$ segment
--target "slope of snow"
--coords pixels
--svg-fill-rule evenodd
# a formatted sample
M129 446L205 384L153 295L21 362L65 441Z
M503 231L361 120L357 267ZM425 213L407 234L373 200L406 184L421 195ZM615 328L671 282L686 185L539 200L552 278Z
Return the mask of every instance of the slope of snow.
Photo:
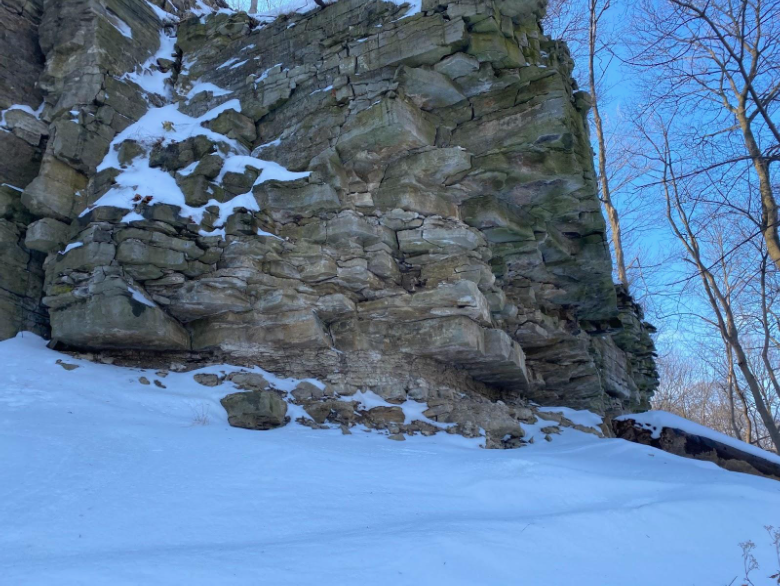
M229 382L213 388L196 384L191 373L177 374L93 364L45 349L42 339L26 334L0 343L3 372L0 393L0 576L4 584L288 584L725 584L742 581L740 541L756 540L756 558L766 566L751 576L754 581L768 583L773 554L763 540L765 524L778 524L780 482L717 469L713 464L680 458L643 446L568 430L554 440L507 451L478 449L480 441L444 434L395 442L357 427L346 437L338 430L314 431L293 423L281 429L261 432L229 428L218 398L235 390ZM295 380L275 378L278 388L291 390ZM200 372L234 371L231 366L213 366Z
M165 73L157 69L156 64L159 59L171 59L175 58L175 48L176 38L169 35L164 29L160 31L160 43L159 48L155 54L149 57L145 63L137 67L135 71L127 73L121 78L131 81L135 83L146 92L170 98L171 94L170 90L166 83L171 77L171 72Z
M767 460L780 464L780 456L763 450L759 448L679 416L665 411L656 410L638 414L622 415L618 420L632 419L646 430L651 431L653 439L658 439L661 433L661 429L665 427L678 429L690 434L705 437Z
M148 0L144 0L149 7L155 14L159 18L162 23L175 23L176 21L175 17L171 14L163 10ZM175 11L176 10L175 6L171 5Z

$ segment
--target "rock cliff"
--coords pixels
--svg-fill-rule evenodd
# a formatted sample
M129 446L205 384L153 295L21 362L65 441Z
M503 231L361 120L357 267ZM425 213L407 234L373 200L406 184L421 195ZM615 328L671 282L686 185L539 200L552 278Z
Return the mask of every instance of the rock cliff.
M412 400L427 404L426 418L456 424L464 435L488 431L495 447L517 436L527 402L581 408L612 415L645 408L657 382L650 328L627 293L614 286L587 131L588 95L577 90L566 45L546 37L540 28L544 0L422 0L421 7L381 0L340 0L323 9L260 20L229 10L218 0L64 0L0 0L0 251L0 338L28 329L50 336L58 348L102 353L125 361L174 361L185 366L219 359L328 383L329 394L305 398L314 421L338 420L339 399L368 388L393 405ZM382 425L400 418L385 409Z

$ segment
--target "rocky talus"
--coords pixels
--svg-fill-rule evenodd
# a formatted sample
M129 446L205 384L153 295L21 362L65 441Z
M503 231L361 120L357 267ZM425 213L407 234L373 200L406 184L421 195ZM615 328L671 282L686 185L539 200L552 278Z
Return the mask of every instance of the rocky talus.
M322 381L327 387L301 391L294 401L304 406L313 426L355 424L342 414L350 396L372 392L384 403L364 424L414 433L446 428L470 436L487 434L489 446L512 446L523 434L522 423L534 420L530 404L586 408L607 416L645 408L657 382L650 328L628 293L614 286L587 131L588 95L577 90L567 46L542 34L543 0L422 0L421 9L390 1L344 0L301 14L258 19L230 10L219 0L0 0L0 333L3 338L28 329L51 337L53 346L121 361L189 367L217 361L259 366L278 375ZM252 403L278 413L282 406L259 389ZM410 424L400 405L425 405L424 417ZM282 423L283 412L261 422Z

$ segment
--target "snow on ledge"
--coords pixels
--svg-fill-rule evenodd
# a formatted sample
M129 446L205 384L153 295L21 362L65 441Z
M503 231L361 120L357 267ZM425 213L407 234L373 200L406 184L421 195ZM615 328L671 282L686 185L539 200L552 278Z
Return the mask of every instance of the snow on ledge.
M780 464L780 456L721 433L702 425L665 411L655 410L637 414L622 415L614 419L619 421L632 420L645 430L650 431L653 439L658 439L664 427L678 429L692 435L696 435L707 438L774 463Z
M602 417L588 410L578 410L567 407L562 407L538 406L538 411L549 413L559 413L577 425L599 429L603 422Z
M203 135L217 143L222 143L240 153L249 151L236 141L202 126L202 123L212 120L227 110L241 111L239 99L232 99L213 108L200 117L191 117L179 111L178 104L169 104L162 107L150 108L142 118L128 127L114 138L105 157L96 170L100 171L111 168L121 170L115 179L116 184L93 204L82 212L81 217L97 207L110 206L131 210L138 197L150 197L153 204L167 204L179 207L182 217L191 217L195 223L201 223L207 207L217 207L220 211L213 228L220 228L237 207L258 212L258 205L251 190L223 203L212 199L201 207L187 206L185 196L172 175L160 168L150 168L148 155L139 156L124 167L120 164L118 150L124 140L133 139L148 148L155 144L166 145L198 135ZM270 180L289 181L308 177L312 172L291 172L278 163L243 154L225 154L225 159L221 172L215 181L220 184L227 172L243 173L249 165L260 172L255 181L253 187ZM194 170L194 166L189 166L184 170L184 176ZM122 221L138 220L138 216L126 217Z
M160 21L164 24L174 24L178 21L175 16L163 10L148 0L145 1L147 5L154 13Z
M306 14L320 8L314 0L285 0L279 5L251 15L264 24L272 22L282 15L298 14L301 15ZM422 0L384 0L399 6L409 5L408 11L395 20L401 20L422 12ZM207 6L200 0L198 0L197 7L192 10L193 14L200 17L202 22L202 18L212 14L229 13L233 10L221 9L212 9ZM325 0L326 4L334 4L337 0ZM291 23L288 28L295 26L295 23Z
M142 292L135 288L128 286L128 291L130 292L132 299L145 305L151 307L156 307L156 304L146 297Z
M197 81L187 93L186 97L188 101L195 97L198 94L202 92L211 92L214 97L218 97L231 94L231 91L221 88L210 82L203 82Z
M7 112L14 110L18 110L23 111L33 116L39 120L42 113L45 105L45 101L43 101L39 107L35 110L31 107L25 104L14 104L6 109L0 111L0 127L6 126L5 116Z
M83 242L75 242L67 245L64 250L59 251L59 254L64 255L70 251L79 247L83 246Z
M110 24L123 36L129 39L133 40L133 35L131 27L123 20L119 16L109 9L107 9L107 19Z

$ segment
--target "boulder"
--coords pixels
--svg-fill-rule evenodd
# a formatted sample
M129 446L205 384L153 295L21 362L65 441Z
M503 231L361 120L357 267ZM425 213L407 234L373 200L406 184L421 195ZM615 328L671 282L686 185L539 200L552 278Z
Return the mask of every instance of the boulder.
M167 311L180 320L188 321L229 311L236 312L248 311L253 307L246 292L246 283L239 279L227 277L219 278L204 278L194 281L188 281L180 287L172 298Z
M490 62L496 69L520 67L527 64L526 60L523 55L518 45L512 40L507 38L499 32L471 34L469 44L467 49L467 53L477 58L478 62Z
M7 184L21 190L36 178L41 164L42 154L40 150L12 133L0 129L0 152L4 153L0 161L0 177L2 181L0 185Z
M402 424L405 420L405 416L401 407L391 407L379 406L366 411L364 417L366 424L375 428L381 428L385 429L394 425Z
M323 325L315 314L308 310L265 314L254 311L243 313L227 312L194 321L188 325L192 335L193 349L200 350L218 349L241 356L247 356L262 350L291 348L298 349L330 348L331 341Z
M277 392L261 390L259 391L243 392L231 394L221 399L221 403L227 413L229 424L234 427L258 430L267 430L284 426L290 420L286 417L287 405Z
M324 396L324 391L319 387L307 381L301 381L291 393L295 400L300 403L303 402L320 399Z
M205 373L194 374L193 378L196 382L204 386L210 387L214 387L220 385L221 381L219 376L217 374Z
M260 207L268 212L275 221L286 222L297 217L310 217L322 212L335 211L341 207L338 195L329 184L314 184L298 182L282 182L268 181L256 187L254 193Z
M453 252L473 250L485 243L484 238L480 233L461 224L449 223L433 220L427 220L422 228L402 231L398 232L399 247L404 253Z
M237 140L247 146L251 146L252 142L256 139L256 129L253 121L246 116L232 109L222 113L207 125L211 130Z
M248 390L259 391L267 389L269 385L268 381L260 374L243 372L238 372L229 375L228 379L239 389Z
M445 19L443 15L436 13L430 18L422 19L409 19L403 25L401 34L395 29L380 32L372 42L350 44L350 53L358 58L356 68L359 72L375 70L390 65L405 64L410 66L431 65L437 63L440 59L457 51L465 46L468 36L463 18Z
M4 117L5 125L12 133L32 146L36 148L41 147L49 133L48 127L45 123L26 111L19 109L14 109L6 112Z

